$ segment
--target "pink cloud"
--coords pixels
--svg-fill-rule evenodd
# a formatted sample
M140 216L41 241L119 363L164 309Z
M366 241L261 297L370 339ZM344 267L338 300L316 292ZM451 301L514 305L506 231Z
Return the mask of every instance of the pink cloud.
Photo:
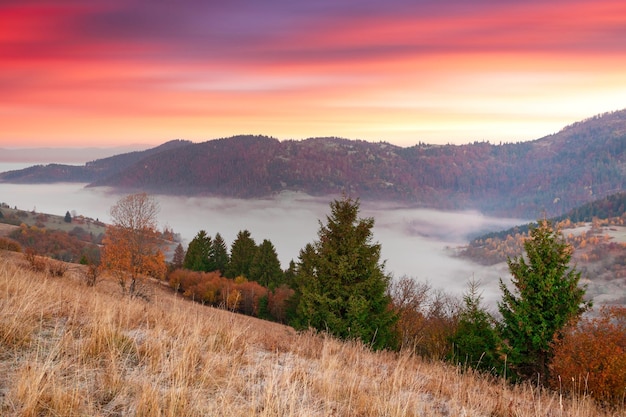
M578 111L585 117L610 109L590 106L618 105L617 95L626 89L626 81L615 75L626 72L626 4L621 1L494 2L358 1L335 2L237 1L222 3L199 1L174 2L102 1L24 1L12 6L0 6L0 142L46 134L62 137L123 137L127 132L161 140L166 136L204 138L256 129L255 133L302 137L330 134L353 136L407 130L407 136L467 123L478 113L485 125L495 109L523 108L527 100L549 103L561 97L566 104L576 101L573 97L586 97L587 107ZM579 114L566 119L566 124L575 121ZM520 119L519 114L510 114L511 121Z

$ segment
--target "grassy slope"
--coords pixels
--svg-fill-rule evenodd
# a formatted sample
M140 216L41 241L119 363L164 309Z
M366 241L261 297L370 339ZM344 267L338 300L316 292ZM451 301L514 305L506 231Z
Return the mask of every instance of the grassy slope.
M104 233L106 226L102 223L89 218L80 217L75 219L70 223L64 222L64 216L42 213L37 213L30 211L2 207L1 209L4 215L5 219L0 219L0 223L6 222L9 217L18 218L20 223L23 223L29 226L40 224L44 227L51 230L60 230L65 232L69 232L76 228L81 228L87 232L96 235Z
M606 416L582 395L572 400L543 392L526 385L513 387L442 364L425 362L407 353L371 352L363 345L310 334L298 334L287 327L206 307L183 300L157 285L151 288L151 302L122 297L113 281L104 279L93 289L80 282L80 267L76 267L65 278L49 278L27 270L20 254L0 252L0 416L78 415L105 416L135 415L142 416L240 416L247 415L270 416Z

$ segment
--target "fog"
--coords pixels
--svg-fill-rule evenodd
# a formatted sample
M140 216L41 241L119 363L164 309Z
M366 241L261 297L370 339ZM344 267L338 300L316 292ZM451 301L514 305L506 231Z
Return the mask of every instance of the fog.
M450 212L413 208L396 204L361 202L360 217L374 217L373 240L381 244L386 271L396 278L406 275L456 295L462 294L466 289L467 282L472 278L480 282L485 303L493 306L500 295L497 284L500 277L508 279L506 264L486 267L452 256L453 249L466 243L472 236L489 231L501 230L528 221L520 219L510 219L490 217L474 211ZM275 246L283 267L287 267L290 260L297 260L300 249L317 239L320 220L324 223L330 211L329 204L332 198L316 198L296 193L287 193L271 199L247 200L201 197L178 197L155 195L160 207L158 220L160 228L168 227L179 233L185 245L202 229L212 236L219 232L229 247L239 231L247 229L258 244L268 238ZM106 222L110 222L109 209L122 196L107 188L85 188L82 184L29 185L0 184L0 202L26 210L61 215L69 211Z

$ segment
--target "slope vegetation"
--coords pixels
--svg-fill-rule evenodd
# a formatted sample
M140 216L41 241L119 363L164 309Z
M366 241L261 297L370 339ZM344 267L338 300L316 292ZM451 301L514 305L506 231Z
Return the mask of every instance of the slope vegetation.
M19 254L0 252L0 413L4 416L81 415L100 416L139 415L203 416L210 415L233 416L425 416L594 416L625 415L623 411L611 413L595 406L581 391L575 398L563 398L527 385L511 386L489 378L438 363L429 363L407 353L373 352L359 343L343 342L321 335L298 333L287 327L206 307L177 298L158 284L152 289L149 302L121 297L114 282L105 279L94 288L81 284L81 271L77 268L62 278L51 278L26 270Z

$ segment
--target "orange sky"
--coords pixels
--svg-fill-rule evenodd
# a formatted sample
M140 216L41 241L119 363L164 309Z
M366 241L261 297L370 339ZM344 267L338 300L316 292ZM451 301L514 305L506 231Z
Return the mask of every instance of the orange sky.
M285 0L236 0L222 4L196 0L176 1L68 0L64 1L26 0L0 6L0 146L103 146L136 143L157 144L176 138L200 141L238 134L262 134L284 139L331 136L389 142L406 147L418 143L464 143L475 140L516 141L535 139L560 130L563 126L600 113L626 108L626 3L621 0L577 1L417 1L413 0L296 2Z

